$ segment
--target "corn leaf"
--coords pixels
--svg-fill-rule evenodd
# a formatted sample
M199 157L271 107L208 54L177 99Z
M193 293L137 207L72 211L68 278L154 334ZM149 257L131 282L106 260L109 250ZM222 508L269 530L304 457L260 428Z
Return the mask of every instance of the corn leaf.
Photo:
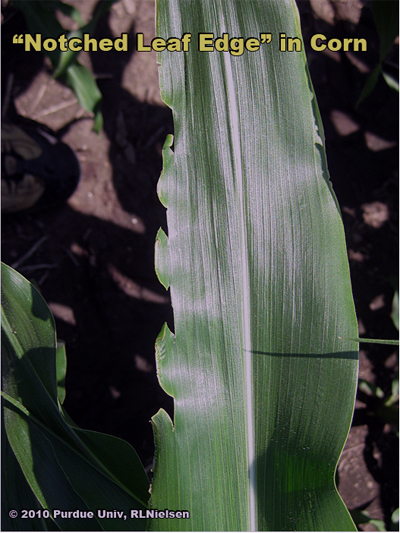
M30 487L25 477L8 441L4 425L3 412L2 412L1 451L1 464L2 518L1 523L3 531L42 531L51 529L51 519L26 520L19 515L12 519L9 514L10 510L24 509L41 510L42 508Z
M65 81L73 90L77 98L80 105L87 110L94 113L94 131L99 132L103 126L103 117L100 108L102 97L96 82L88 69L83 65L77 61L69 66L64 75Z
M256 530L356 530L333 482L337 462L347 436L352 417L357 379L358 342L351 340L358 337L341 216L328 176L322 126L303 51L280 52L279 33L301 38L299 16L293 0L207 0L158 0L157 34L165 39L189 33L193 36L188 52L159 52L161 93L174 114L175 138L168 138L164 148L164 169L159 185L159 196L167 208L168 238L160 229L156 245L156 265L160 280L171 292L174 315L174 333L164 326L157 343L157 365L160 384L174 399L174 420L161 410L153 419L156 444L156 458L151 500L153 510L187 510L190 519L155 519L150 522L153 530L251 531ZM259 51L235 55L224 52L198 52L198 34L250 38L270 31L273 41L261 45Z
M58 341L56 349L56 365L57 387L57 393L60 404L64 403L66 393L65 388L65 383L67 364L65 345L63 341Z
M59 22L56 16L56 10L59 10L81 24L82 22L79 11L72 7L57 1L39 2L33 2L26 0L14 1L15 6L22 11L29 29L32 35L41 34L42 42L49 38L57 40L60 35L65 35L68 40L74 37L82 39L85 33L92 34L99 19L117 0L104 0L97 5L89 22L75 31L66 32ZM55 50L45 52L52 64L54 71L53 77L57 78L69 85L74 92L80 105L85 109L94 114L94 131L99 132L103 126L103 118L100 109L102 97L96 82L89 70L77 60L80 52L76 52L68 48L62 52L58 46Z
M40 509L91 512L95 515L91 518L61 517L53 516L55 522L61 530L115 530L116 522L111 518L98 518L95 512L99 509L126 509L127 519L118 521L118 527L123 530L143 530L146 526L146 520L131 519L129 509L145 510L147 506L149 483L145 472L133 448L127 443L117 438L77 428L64 414L59 402L63 399L63 393L57 387L56 356L56 340L54 320L48 307L36 288L14 270L2 264L1 318L2 348L2 414L6 452L9 457L2 472L2 481L7 490L7 504L11 506L3 509L3 522L9 522L7 516L10 509ZM28 526L34 529L41 526L42 519L35 520L35 524ZM20 494L24 495L27 503L19 505ZM59 378L65 372L59 367ZM13 521L10 526L16 527Z

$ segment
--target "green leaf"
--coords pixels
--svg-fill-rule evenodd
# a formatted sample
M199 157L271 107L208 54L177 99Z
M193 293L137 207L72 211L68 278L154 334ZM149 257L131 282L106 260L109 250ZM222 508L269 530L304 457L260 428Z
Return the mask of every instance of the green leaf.
M384 62L383 61L393 45L395 39L398 35L399 29L398 30L399 22L399 4L398 0L386 0L383 2L380 0L371 0L371 6L376 28L378 32L380 40L380 48L379 52L380 58L380 62Z
M77 9L72 6L71 6L60 1L58 1L57 0L55 9L57 9L65 15L69 17L77 23L80 27L84 24L80 13Z
M358 342L338 338L358 336L341 215L327 173L322 125L303 52L281 53L278 48L280 31L291 37L302 36L295 1L158 0L157 35L166 38L191 33L189 52L159 53L161 90L164 101L172 108L175 126L174 148L170 138L164 148L164 168L158 194L167 208L168 238L159 232L156 247L156 263L161 282L170 288L174 314L174 334L164 327L157 343L157 368L161 385L174 399L174 421L162 410L153 419L156 447L156 458L151 499L153 509L188 510L191 519L151 520L153 530L251 531L256 530L356 530L334 484L334 472L351 423L357 382ZM198 52L198 34L206 32L218 37L259 37L265 30L272 33L272 42L237 57L225 52Z
M392 530L394 531L398 530L399 520L399 508L397 508L393 513L391 517L391 521L393 526Z
M384 398L384 393L381 388L372 383L368 381L363 379L359 379L358 384L359 389L369 395L375 396L380 399Z
M68 67L63 78L65 78L65 82L70 86L76 95L81 106L85 109L95 114L95 130L98 134L101 128L103 123L99 109L102 97L97 85L91 74L87 68L78 62L76 62Z
M84 33L92 34L99 19L110 7L117 0L109 0L101 2L97 5L91 19L84 27L72 32L66 32L56 18L55 11L58 9L75 20L82 22L79 11L60 2L52 1L42 1L34 2L27 0L14 0L14 4L22 11L31 34L41 34L43 42L47 38L57 39L61 34L65 34L67 39L74 37L83 38ZM82 65L77 60L79 53L71 50L61 51L58 46L54 51L45 51L46 55L50 58L54 71L53 76L61 80L71 87L82 107L95 115L94 130L98 133L104 124L100 110L101 94L96 82L91 73Z
M116 520L95 518L97 509L126 510L127 520L118 520L118 529L143 530L146 521L130 518L129 509L144 510L147 505L149 482L138 457L129 444L117 438L79 429L69 419L60 408L61 399L57 392L56 343L54 320L48 307L35 287L8 266L2 264L2 341L3 413L6 438L27 483L32 493L29 497L39 503L42 509L52 509L94 511L93 519L85 519L52 517L62 530L116 530ZM15 486L5 481L7 492L10 496L10 502L16 501ZM60 364L57 369L59 378L66 374ZM3 519L8 511L3 508ZM14 471L18 470L14 461Z
M80 24L81 27L77 30L67 33L67 39L75 37L83 40L84 34L92 35L94 31L99 19L117 0L104 0L96 5L94 12L89 22L84 26ZM55 69L54 76L56 78L62 76L70 66L77 58L81 51L76 52L69 49L68 50L60 54L59 61ZM70 16L75 19L77 18L77 14L80 16L76 10L71 9ZM62 11L66 11L64 7Z
M42 508L51 510L56 509L72 510L79 509L89 513L90 509L70 483L58 461L51 443L46 436L32 420L32 418L24 414L9 403L5 401L3 396L3 408L7 438L25 477ZM61 530L73 530L77 531L87 528L94 530L102 529L96 519L92 520L66 519L61 520L56 518L55 522ZM7 487L8 492L11 487Z
M351 511L351 515L356 524L369 524L375 527L377 531L386 531L385 525L384 521L371 518L369 514L365 511L361 511L357 509Z
M396 79L388 73L383 71L382 70L382 74L384 79L389 87L397 92L399 92L399 83L397 79Z
M399 346L399 341L395 339L375 339L360 337L339 337L339 339L348 340L352 340L361 343L371 344L388 345Z
M63 404L66 395L65 388L65 382L67 366L67 362L66 355L65 346L64 342L58 341L56 351L56 364L57 386L57 394L60 404Z
M2 441L1 452L2 510L2 530L5 531L40 531L52 529L50 524L51 520L47 520L40 518L36 520L27 520L21 517L20 511L16 518L11 518L9 514L10 510L18 510L25 509L40 510L42 508L27 482L25 477L8 441L4 425L3 411L2 413L2 426L1 437Z

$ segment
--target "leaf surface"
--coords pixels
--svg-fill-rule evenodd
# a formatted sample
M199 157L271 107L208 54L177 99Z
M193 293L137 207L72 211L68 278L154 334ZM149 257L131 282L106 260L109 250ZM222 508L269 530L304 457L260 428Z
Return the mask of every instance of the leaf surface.
M168 138L164 150L164 169L159 185L159 196L167 208L168 238L160 229L156 245L156 265L161 282L171 290L175 333L164 327L157 342L157 365L160 384L174 399L174 421L162 410L153 419L156 444L156 459L151 501L153 509L188 510L191 519L153 519L152 529L220 531L285 530L355 530L354 525L334 485L334 472L351 423L357 379L358 343L350 339L358 336L341 215L328 178L321 120L308 73L304 52L279 52L279 33L301 38L298 14L294 1L158 0L157 35L166 38L192 34L189 52L159 53L161 96L174 112L175 138ZM198 34L248 38L271 32L273 41L262 45L258 51L235 56L226 52L198 52Z
M2 344L2 416L5 430L3 436L9 458L2 480L7 491L7 505L15 504L15 509L28 509L28 505L16 506L19 499L18 489L28 494L25 501L32 502L32 508L69 511L93 512L94 516L88 519L53 517L58 527L63 530L113 530L117 527L123 530L145 530L146 520L130 518L130 510L145 510L147 506L149 481L135 451L129 444L115 437L77 428L64 413L59 402L63 399L63 391L57 388L56 355L56 340L54 320L47 305L35 287L14 270L2 264L1 324ZM112 518L97 518L97 510L115 510L126 511L127 519L117 521ZM65 354L60 353L59 378L66 374L62 367ZM10 509L3 506L3 522L8 523L7 513ZM35 529L43 525L39 517L30 528ZM13 475L18 476L20 488L11 479Z

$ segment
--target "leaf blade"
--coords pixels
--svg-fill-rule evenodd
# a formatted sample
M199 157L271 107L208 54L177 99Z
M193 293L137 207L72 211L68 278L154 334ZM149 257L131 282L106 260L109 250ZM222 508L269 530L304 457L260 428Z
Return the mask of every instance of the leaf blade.
M118 509L121 505L127 513L127 518L118 525L121 529L141 530L145 527L143 519L130 518L129 509L144 510L147 506L149 481L137 455L128 443L113 437L79 429L69 419L62 410L57 389L56 354L56 339L54 321L49 308L35 287L14 270L2 263L2 375L3 379L2 406L6 439L20 467L14 469L25 476L25 488L29 487L32 492L30 499L35 500L45 509L51 509L93 511L93 518L84 519L53 517L60 529L115 529L115 520L108 517L96 517L96 509ZM59 379L65 377L65 353L61 352ZM10 494L10 502L17 499L16 494Z
M158 0L158 34L164 38L191 32L194 46L185 54L159 54L162 97L174 112L175 130L174 151L165 146L163 171L158 192L167 208L168 239L157 240L157 268L164 283L170 286L176 333L159 338L157 364L160 382L175 399L174 425L161 414L154 419L157 443L157 459L151 500L154 508L189 509L190 521L152 522L151 528L216 530L355 529L333 483L335 468L349 429L355 397L357 370L357 342L339 340L339 334L358 337L343 230L337 202L330 184L326 164L322 126L303 53L281 54L276 39L256 52L228 58L226 53L195 51L197 33L253 37L268 28L275 37L281 32L300 37L300 26L294 2L189 2ZM173 475L161 466L165 462L172 465ZM328 407L332 416L328 423L325 416Z

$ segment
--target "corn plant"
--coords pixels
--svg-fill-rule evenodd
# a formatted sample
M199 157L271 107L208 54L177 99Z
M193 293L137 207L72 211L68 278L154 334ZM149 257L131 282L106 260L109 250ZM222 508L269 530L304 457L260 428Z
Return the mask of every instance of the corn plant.
M38 529L57 526L62 529L130 529L228 531L284 530L356 530L334 484L335 469L350 427L357 383L358 336L341 215L328 175L322 125L303 50L296 52L279 51L279 34L301 38L300 23L294 0L204 0L158 0L157 35L166 39L190 33L193 37L187 52L159 52L161 94L174 113L175 137L168 137L163 152L164 165L158 196L167 208L168 237L160 229L156 244L156 267L161 283L170 289L174 315L174 333L164 326L156 345L157 371L162 388L175 399L173 421L162 409L153 418L156 454L152 487L130 445L113 438L77 428L64 412L57 390L56 340L53 318L35 288L8 267L3 267L3 393L6 511L28 506L41 512ZM198 52L197 34L212 33L215 37L257 38L268 31L273 37L256 51L235 55L228 52ZM54 509L93 511L97 509L124 510L127 519L119 520L55 515ZM189 518L165 518L164 510L189 512ZM9 527L18 527L5 515Z
M51 0L30 2L26 0L13 0L13 5L23 12L29 30L32 35L42 34L43 39L50 38L56 39L61 35L67 33L67 38L76 37L81 38L86 33L92 34L99 19L117 0L104 0L98 4L89 22L84 26L79 10L58 0ZM52 76L67 84L74 92L81 106L94 114L94 131L99 132L103 125L103 117L100 109L102 96L96 82L89 70L77 60L79 52L69 50L65 52L56 49L45 53L50 59L54 72ZM54 14L59 11L73 20L79 27L77 31L66 32Z

